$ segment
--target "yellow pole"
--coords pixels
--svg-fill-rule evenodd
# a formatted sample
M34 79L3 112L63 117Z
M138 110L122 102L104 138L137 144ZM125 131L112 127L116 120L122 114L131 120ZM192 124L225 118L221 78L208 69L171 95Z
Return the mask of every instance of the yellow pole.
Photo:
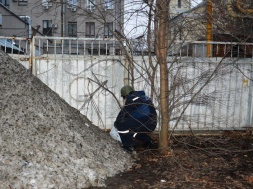
M207 57L211 57L211 46L210 42L212 41L212 0L208 0L207 3L207 12L208 16L207 23L207 40L206 53Z

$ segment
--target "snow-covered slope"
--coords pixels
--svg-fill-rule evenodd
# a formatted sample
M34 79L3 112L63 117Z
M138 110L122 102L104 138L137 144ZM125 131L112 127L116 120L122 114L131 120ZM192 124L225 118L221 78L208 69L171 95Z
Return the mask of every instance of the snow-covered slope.
M31 74L20 64L0 50L0 155L0 188L6 188L19 189L23 188L28 189L32 188L41 189L59 188L74 189L87 188L91 186L103 186L106 177L114 175L127 169L131 166L132 162L130 155L123 151L117 142L110 138L109 134L105 133L95 126L84 116L70 106L55 93L39 80Z

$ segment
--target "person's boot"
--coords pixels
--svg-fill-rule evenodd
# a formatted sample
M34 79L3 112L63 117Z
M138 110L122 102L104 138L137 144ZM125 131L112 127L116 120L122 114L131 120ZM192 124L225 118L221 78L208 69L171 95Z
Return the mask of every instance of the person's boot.
M124 147L122 148L128 152L132 152L136 150L135 149L134 146L124 146L125 145L121 146Z
M123 134L121 133L119 134L121 138L122 144L123 149L129 152L133 152L135 150L134 146L133 137L132 139L132 134L130 133L125 133Z
M150 139L149 141L146 141L143 143L143 147L146 148L154 148L154 142Z

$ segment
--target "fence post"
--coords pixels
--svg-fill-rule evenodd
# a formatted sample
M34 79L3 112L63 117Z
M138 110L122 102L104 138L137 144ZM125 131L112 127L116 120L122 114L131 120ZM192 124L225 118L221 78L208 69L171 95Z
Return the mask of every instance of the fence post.
M34 65L35 61L35 52L36 48L35 50L35 45L33 37L28 39L30 44L30 48L29 61L29 71L33 74L35 75L36 74L35 67L35 63Z

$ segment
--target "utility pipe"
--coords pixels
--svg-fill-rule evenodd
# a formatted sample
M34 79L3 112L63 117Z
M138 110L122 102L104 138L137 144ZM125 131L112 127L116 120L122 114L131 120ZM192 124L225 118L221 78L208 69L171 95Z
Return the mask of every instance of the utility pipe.
M27 22L28 20L28 38L31 39L32 37L32 21L31 17L27 16L19 16L19 17Z

